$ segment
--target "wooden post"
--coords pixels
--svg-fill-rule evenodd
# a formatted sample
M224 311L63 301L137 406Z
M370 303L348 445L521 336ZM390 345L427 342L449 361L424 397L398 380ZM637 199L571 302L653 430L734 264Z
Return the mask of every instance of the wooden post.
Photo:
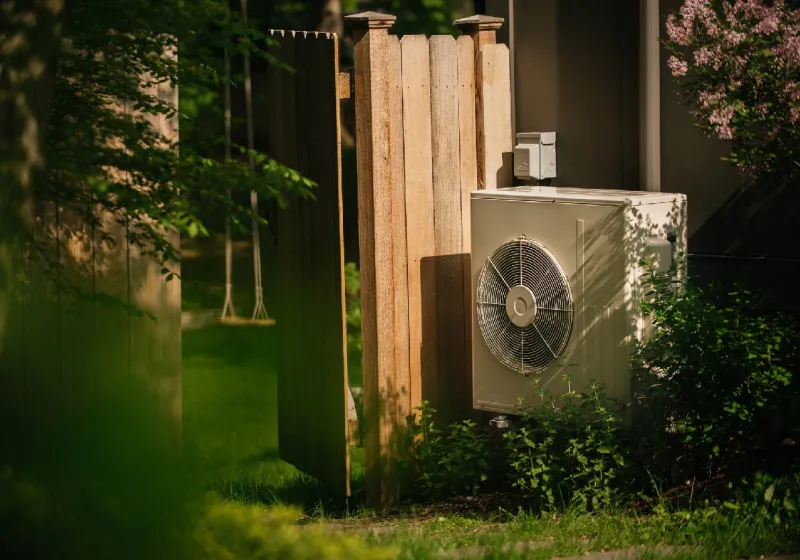
M488 47L496 45L496 32L504 23L504 18L482 15L475 15L454 21L454 25L463 33L472 37L474 46L475 72L476 151L477 155L477 189L487 189L512 186L512 178L509 157L512 146L510 114L511 93L510 88L510 67L506 69L507 79L498 83L488 82L489 77L482 69L481 54ZM485 88L488 84L493 90L507 88L508 103L508 112L505 106L496 107L495 99L489 100L485 99ZM507 142L502 140L502 135L507 129L508 133ZM500 47L489 50L505 50L507 59L508 55L507 48ZM494 141L495 137L500 139L499 145ZM504 122L507 114L508 123Z
M397 18L391 15L374 12L365 12L345 17L355 30L355 93L359 220L362 308L362 363L364 399L364 436L367 502L379 508L398 501L399 489L396 468L402 450L405 419L410 412L408 275L408 262L406 228L401 70L401 51L399 39L387 32Z

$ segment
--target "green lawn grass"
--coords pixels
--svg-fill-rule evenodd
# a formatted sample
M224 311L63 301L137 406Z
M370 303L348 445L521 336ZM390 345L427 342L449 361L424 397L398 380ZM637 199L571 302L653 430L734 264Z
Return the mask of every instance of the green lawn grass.
M278 458L277 405L277 378L275 364L275 328L237 327L215 325L201 329L185 331L183 335L183 383L185 436L197 451L205 474L215 490L225 497L239 501L269 504L288 503L308 509L332 508L343 504L315 481ZM357 447L351 450L353 486L358 487L363 476L363 455Z
M350 509L313 480L278 458L275 352L275 329L215 326L184 332L184 418L186 439L196 444L213 488L225 498L246 503L297 505L314 518L366 534L365 538L377 544L394 546L399 552L399 558L416 559L440 558L457 549L474 552L470 557L499 559L568 557L604 550L646 547L640 558L658 557L712 559L753 557L793 550L797 543L774 530L768 520L745 517L679 519L655 516L638 516L629 511L593 515L581 514L546 516L504 511L471 515L409 509L390 515L377 515L351 502ZM360 450L356 450L354 461L357 480L362 474Z

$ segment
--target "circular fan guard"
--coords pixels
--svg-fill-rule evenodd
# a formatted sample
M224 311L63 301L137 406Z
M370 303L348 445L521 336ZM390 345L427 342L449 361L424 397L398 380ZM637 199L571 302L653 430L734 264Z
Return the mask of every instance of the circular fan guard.
M507 367L525 375L541 371L562 355L570 338L573 322L573 300L568 280L560 264L553 254L540 244L522 237L498 247L484 265L479 276L477 290L477 311L478 323L483 337L492 354Z

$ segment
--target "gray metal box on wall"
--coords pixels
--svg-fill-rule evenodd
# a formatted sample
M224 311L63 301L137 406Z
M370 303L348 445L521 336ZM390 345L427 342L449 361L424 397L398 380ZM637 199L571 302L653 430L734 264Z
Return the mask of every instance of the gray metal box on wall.
M556 132L540 133L536 132L516 133L517 142L513 150L514 166L514 176L520 179L534 179L538 180L555 178L557 174L556 159Z

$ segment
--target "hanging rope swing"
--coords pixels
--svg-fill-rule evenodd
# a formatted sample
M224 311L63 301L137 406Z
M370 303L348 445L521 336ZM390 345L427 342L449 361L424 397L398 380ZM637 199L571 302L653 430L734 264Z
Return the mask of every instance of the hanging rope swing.
M275 325L275 320L269 317L264 304L262 278L260 240L258 218L258 196L256 190L251 190L250 197L252 220L252 233L255 291L255 304L251 318L247 319L236 315L232 298L232 252L231 215L227 216L225 227L225 240L226 280L225 299L220 319L220 323L233 325L270 326ZM245 50L244 57L244 82L248 159L249 172L254 172L254 132L252 98L252 89L249 54ZM224 111L225 127L225 161L229 163L231 156L231 91L230 86L231 72L229 52L225 48L224 57L225 87ZM241 0L241 11L245 26L247 25L247 0ZM227 194L230 199L232 194L229 188Z

